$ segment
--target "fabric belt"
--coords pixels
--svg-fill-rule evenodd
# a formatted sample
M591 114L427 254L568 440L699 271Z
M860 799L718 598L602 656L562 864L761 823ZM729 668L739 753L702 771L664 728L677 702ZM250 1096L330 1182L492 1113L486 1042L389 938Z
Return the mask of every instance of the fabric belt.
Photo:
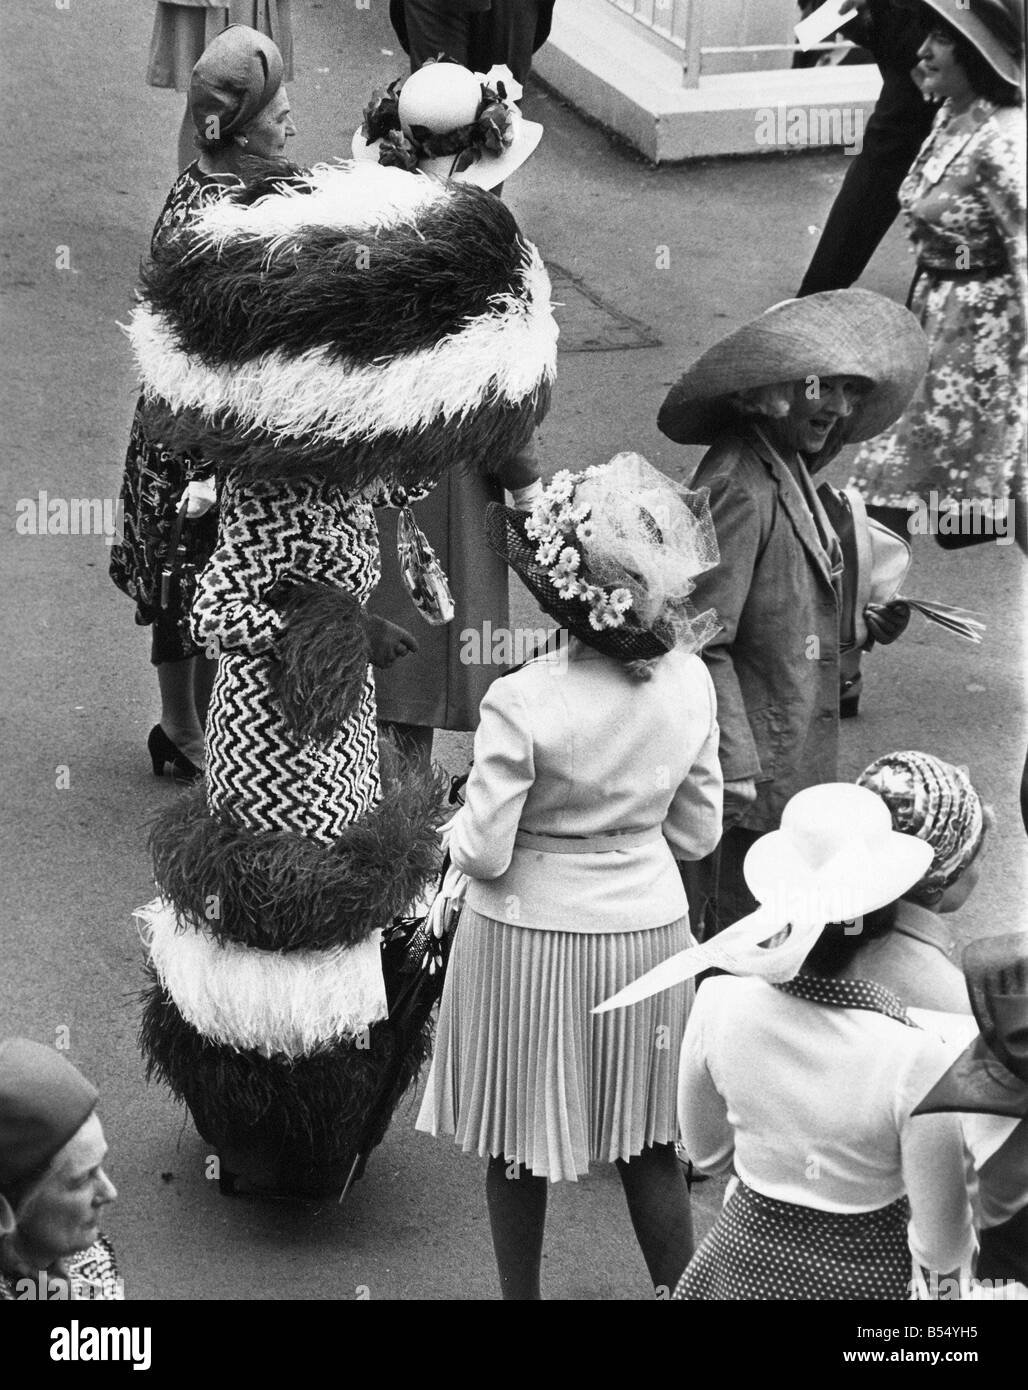
M1001 263L972 267L964 269L951 269L943 267L937 267L918 261L905 306L910 309L916 287L923 276L938 281L968 282L979 279L986 279L1006 272L1007 266Z
M621 850L657 841L662 838L662 827L658 825L644 830L583 837L557 837L518 830L515 839L516 846L548 853L563 854L580 854Z

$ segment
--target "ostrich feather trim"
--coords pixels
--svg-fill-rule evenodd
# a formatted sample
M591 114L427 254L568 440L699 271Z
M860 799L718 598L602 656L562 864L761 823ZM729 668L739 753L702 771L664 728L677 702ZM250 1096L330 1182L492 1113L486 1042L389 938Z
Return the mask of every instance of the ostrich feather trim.
M128 330L147 398L162 397L174 411L196 409L211 418L230 412L244 431L264 431L275 440L298 435L311 435L315 442L367 440L384 433L414 434L437 417L457 423L484 404L514 403L530 396L555 377L557 329L550 305L550 282L537 251L532 248L522 274L524 295L498 295L490 312L471 319L465 328L428 349L374 364L354 366L337 361L325 346L294 356L276 349L239 368L211 367L176 348L170 322L143 306L137 307Z
M306 173L275 184L272 193L246 206L229 197L219 200L191 221L191 228L209 248L217 249L228 240L251 239L266 242L269 254L289 248L292 239L313 226L361 233L404 224L414 225L421 214L452 199L454 186L423 176L414 176L402 170L366 163L316 164Z
M159 980L189 1024L212 1042L268 1057L279 1054L292 1058L306 1056L325 1046L356 1037L367 1026L387 1016L379 930L357 945L316 951L270 952L215 940L201 924L179 914L175 907L160 897L136 911L141 936Z
M515 405L483 405L455 426L438 417L420 431L400 434L389 433L341 443L307 436L286 436L277 440L261 430L245 434L231 413L212 420L197 410L175 411L160 399L144 404L142 417L147 435L174 453L186 453L206 459L211 467L248 483L283 480L309 474L328 481L346 491L355 491L389 478L394 486L413 488L434 484L449 471L461 469L487 477L492 476L529 441L536 426L544 419L550 405L550 384L544 382L536 393Z
M267 1058L250 1051L238 1051L211 1043L186 1022L166 991L157 983L151 965L139 1036L148 1080L159 1079L188 1105L200 1134L212 1144L232 1143L273 1156L282 1172L294 1185L321 1178L334 1163L342 1164L344 1179L361 1132L373 1107L381 1106L379 1121L364 1143L365 1154L382 1139L396 1105L416 1078L431 1049L431 1022L401 1040L389 1020L372 1025L368 1034L354 1043L342 1043L304 1059ZM404 1046L398 1076L383 1103L381 1092L398 1044Z
M163 898L175 901L179 911L201 921L215 939L268 951L293 951L355 945L403 912L438 873L439 849L435 828L443 818L444 782L438 773L404 761L390 773L384 743L382 800L328 846L298 833L283 831L253 832L211 815L202 785L191 789L164 809L152 824L150 840L156 883Z
M513 216L502 202L480 189L455 186L448 199L426 211L416 224L379 228L373 235L318 226L303 226L286 248L254 236L232 237L215 248L204 242L191 223L154 248L142 271L143 298L153 313L163 315L179 351L199 357L207 366L237 368L275 350L291 355L324 347L340 362L365 365L424 350L460 332L469 321L491 311L497 295L520 296L527 249Z

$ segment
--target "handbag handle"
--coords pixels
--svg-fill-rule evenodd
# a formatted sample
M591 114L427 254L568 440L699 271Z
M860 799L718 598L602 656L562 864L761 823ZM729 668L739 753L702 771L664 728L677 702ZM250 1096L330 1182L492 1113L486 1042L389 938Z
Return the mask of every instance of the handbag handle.
M184 548L182 544L182 534L188 507L188 500L184 495L177 508L165 563L162 567L161 574L160 607L165 611L170 607L172 582L181 570L184 557Z

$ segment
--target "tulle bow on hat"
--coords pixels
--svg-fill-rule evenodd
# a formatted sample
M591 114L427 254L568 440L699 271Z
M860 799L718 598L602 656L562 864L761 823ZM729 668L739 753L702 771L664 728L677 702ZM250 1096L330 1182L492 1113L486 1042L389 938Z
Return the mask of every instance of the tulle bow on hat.
M857 923L856 919L897 899L923 874L932 859L931 847L914 836L894 832L886 803L868 789L845 783L829 783L799 791L785 806L780 829L761 837L750 847L744 862L744 879L760 907L707 942L674 955L592 1010L597 1014L637 1002L711 968L764 978L772 983L784 983L795 976L826 925L831 922Z

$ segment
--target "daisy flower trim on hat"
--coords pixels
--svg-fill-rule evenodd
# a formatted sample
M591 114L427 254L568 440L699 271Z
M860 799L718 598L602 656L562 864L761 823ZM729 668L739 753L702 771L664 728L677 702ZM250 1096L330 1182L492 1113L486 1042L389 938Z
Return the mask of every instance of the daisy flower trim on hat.
M633 604L632 594L625 588L619 587L610 591L582 579L579 574L582 564L582 552L573 542L588 543L592 536L591 509L588 504L574 501L575 488L587 477L596 476L599 470L594 466L580 473L562 470L555 474L525 524L526 536L538 542L535 552L536 562L545 568L560 597L566 600L579 599L589 607L589 625L596 631L622 627Z

